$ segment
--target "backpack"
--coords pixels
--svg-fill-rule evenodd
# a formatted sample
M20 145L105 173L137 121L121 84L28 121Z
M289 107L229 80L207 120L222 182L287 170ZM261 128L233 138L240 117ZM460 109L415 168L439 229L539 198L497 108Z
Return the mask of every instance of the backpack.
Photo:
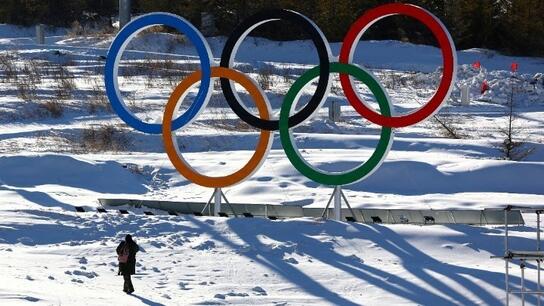
M128 244L125 243L125 244L122 248L119 254L118 255L118 259L119 263L126 263L128 262L129 252L129 248Z

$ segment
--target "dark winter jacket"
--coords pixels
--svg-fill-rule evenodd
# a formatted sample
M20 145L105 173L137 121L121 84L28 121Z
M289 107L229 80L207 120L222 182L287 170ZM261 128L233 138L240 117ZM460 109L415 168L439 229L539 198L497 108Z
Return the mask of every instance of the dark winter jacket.
M128 244L129 250L129 254L127 263L119 263L119 269L122 275L123 274L129 274L134 275L135 273L136 259L136 254L139 250L139 246L133 241L131 240L129 241L122 241L119 245L116 250L117 254L119 255L126 244Z

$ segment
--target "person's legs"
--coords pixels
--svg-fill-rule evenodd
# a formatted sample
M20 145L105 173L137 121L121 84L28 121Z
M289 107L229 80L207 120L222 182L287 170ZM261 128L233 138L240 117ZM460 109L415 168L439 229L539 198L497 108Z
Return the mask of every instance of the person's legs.
M131 280L131 276L130 273L126 273L128 274L124 277L126 277L127 289L127 293L131 293L134 292L134 288Z
M124 273L123 276L124 282L123 291L127 293L130 291L130 287L132 286L130 276L130 274L126 273Z

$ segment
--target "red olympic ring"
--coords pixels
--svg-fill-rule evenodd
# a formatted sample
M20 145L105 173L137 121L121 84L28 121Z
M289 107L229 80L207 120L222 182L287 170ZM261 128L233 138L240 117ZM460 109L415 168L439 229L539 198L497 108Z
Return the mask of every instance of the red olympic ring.
M381 115L375 111L360 98L354 89L352 78L346 74L340 74L341 85L348 101L360 115L372 122L381 126L394 128L410 126L426 119L438 111L443 102L445 102L451 91L455 82L457 66L457 60L455 48L452 38L441 21L425 9L409 4L394 3L383 5L367 11L353 23L344 39L340 52L339 62L347 64L352 62L356 44L367 29L375 23L386 17L394 15L405 15L416 19L429 28L437 40L440 47L443 59L443 74L438 89L429 101L424 106L413 112L400 116L393 116L389 117Z

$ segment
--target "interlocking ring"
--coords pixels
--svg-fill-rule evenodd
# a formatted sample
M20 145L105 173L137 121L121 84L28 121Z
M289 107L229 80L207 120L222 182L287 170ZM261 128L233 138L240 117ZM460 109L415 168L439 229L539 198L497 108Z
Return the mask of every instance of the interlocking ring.
M220 177L212 177L203 175L194 170L185 160L179 150L174 130L172 124L172 117L177 110L189 88L200 80L202 74L199 70L190 75L177 86L170 97L166 107L163 119L163 127L162 132L166 153L176 169L185 177L191 181L202 186L217 188L225 187L239 183L249 177L257 170L258 170L266 158L272 144L272 132L265 130L261 130L259 141L254 154L247 164L239 170L232 174ZM254 101L262 118L267 121L270 118L271 108L270 104L265 95L255 82L240 72L231 69L220 67L214 67L211 74L212 78L220 77L235 81L247 90Z
M183 18L173 14L165 13L151 13L137 18L128 23L117 35L110 47L106 61L105 70L105 86L107 95L112 107L121 119L128 125L141 132L152 134L157 134L161 133L161 125L146 123L137 118L127 107L123 100L118 83L118 68L122 55L131 39L143 30L156 25L165 25L174 28L180 32L185 34L189 40L195 47L200 58L202 73L201 85L198 93L193 103L187 110L187 111L174 121L173 128L178 129L190 123L204 108L208 102L212 93L211 72L211 60L213 57L210 48L202 34L190 23Z
M295 82L286 95L281 108L279 124L281 142L287 157L299 172L316 182L326 185L334 186L350 184L362 180L373 173L382 164L388 153L391 147L393 139L393 133L390 127L382 127L380 138L377 147L371 156L368 161L356 168L343 173L331 173L316 169L307 163L301 155L293 138L287 122L290 113L294 110L298 96L305 85L312 81L319 73L321 67L319 66L310 70L304 74ZM357 79L367 85L376 98L379 104L380 110L384 116L391 116L391 107L389 98L380 84L370 73L363 69L354 65L338 63L331 63L330 72L340 73L344 73L355 76Z
M428 118L438 111L443 103L447 100L451 93L455 82L457 69L457 60L455 46L451 37L445 26L441 22L438 18L429 12L417 6L406 4L395 3L380 6L370 10L365 13L352 25L344 39L341 49L339 59L340 63L350 63L352 62L356 44L367 29L380 20L386 17L394 15L403 15L415 18L429 28L438 41L443 57L443 76L436 92L427 104L415 111L405 115L394 117L381 115L372 110L373 109L360 98L354 89L354 85L351 78L345 74L340 74L341 85L349 102L356 110L360 114L365 118L378 125L390 127L404 127L416 124Z
M311 117L324 102L329 94L331 85L329 81L329 66L331 55L330 46L324 35L314 22L302 14L289 10L277 9L279 10L266 10L249 17L236 27L229 37L226 43L222 53L220 66L228 68L233 67L235 56L243 40L252 30L265 23L277 20L286 20L300 25L304 31L308 33L316 48L318 54L320 67L318 83L315 93L305 107L295 114L289 120L289 126L292 127L297 125ZM221 78L221 85L224 97L231 108L243 121L252 126L260 129L269 130L278 130L278 120L264 120L253 115L244 107L234 88L234 84L227 79Z
M263 163L271 147L273 139L272 131L279 130L281 142L289 160L300 173L321 184L333 186L347 185L361 180L372 174L384 161L391 147L393 139L393 128L409 126L422 121L437 112L450 95L456 76L457 63L455 46L446 28L434 15L419 7L407 4L396 3L380 6L366 12L352 25L341 46L339 62L333 62L329 44L321 31L310 19L296 12L287 10L270 10L257 13L241 23L230 36L223 51L219 67L212 67L210 49L203 37L190 23L178 16L165 13L151 13L135 19L123 28L113 42L108 55L105 72L106 89L113 108L126 123L139 131L156 134L162 132L166 153L176 169L190 181L206 187L221 188L236 184L250 177ZM437 39L443 56L443 76L436 92L427 104L415 111L405 115L395 116L393 106L385 90L370 72L352 63L356 43L367 29L382 18L399 14L415 18L428 27ZM195 46L200 57L201 69L191 74L178 85L171 95L166 106L162 124L151 124L141 121L127 109L122 99L117 81L118 66L122 54L130 39L144 29L157 24L169 25L184 33ZM305 122L315 115L329 94L331 72L340 74L341 85L349 102L361 116L382 127L378 145L369 159L356 168L343 172L326 172L307 164L297 148L290 129ZM310 36L315 45L319 58L319 65L305 72L292 86L284 98L278 121L271 118L271 106L266 96L253 80L233 68L234 58L242 41L252 30L266 22L282 19L290 21L300 25ZM231 109L246 123L261 130L259 140L254 154L242 168L229 175L217 177L206 176L195 171L183 157L178 145L175 131L186 126L196 118L209 101L212 90L211 78L220 78L223 93ZM352 82L353 77L364 83L374 95L379 105L379 114L359 97ZM296 104L303 88L315 78L319 78L317 88L309 103L298 112L293 114ZM239 84L247 90L257 106L259 117L253 115L244 107L236 93L233 81ZM189 89L200 81L200 86L196 99L186 112L177 118L173 118Z

